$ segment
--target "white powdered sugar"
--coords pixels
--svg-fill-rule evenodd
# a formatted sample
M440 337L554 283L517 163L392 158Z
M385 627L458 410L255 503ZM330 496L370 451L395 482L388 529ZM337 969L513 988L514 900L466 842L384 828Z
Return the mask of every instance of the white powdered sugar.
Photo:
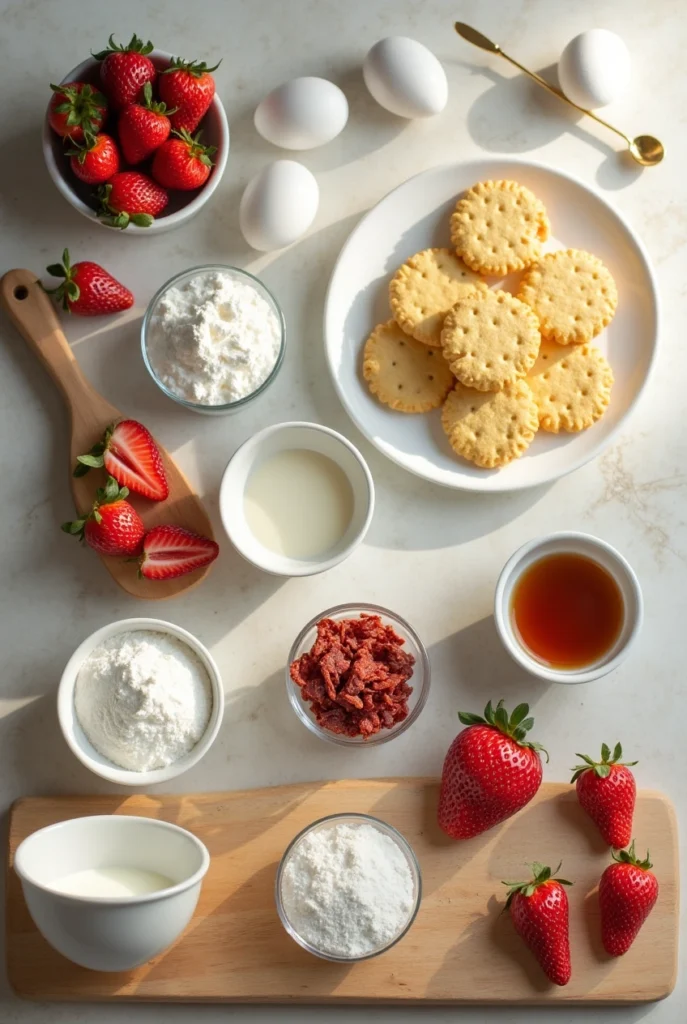
M360 957L378 949L395 939L407 924L415 905L413 877L406 857L396 842L369 824L352 825L340 823L309 832L293 849L282 873L281 894L285 914L295 931L313 947L319 951L342 957Z
M281 322L274 309L256 287L230 273L218 270L204 272L168 289L158 301L148 326L146 345L149 362L156 376L169 391L185 400L209 406L226 404L250 395L268 378L277 361L281 344Z
M120 767L134 771L146 771L164 767L176 761L193 748L206 730L212 712L212 694L210 681L204 666L191 648L171 635L154 631L130 631L113 636L94 649L81 667L75 684L75 704L76 716L88 740L99 753Z

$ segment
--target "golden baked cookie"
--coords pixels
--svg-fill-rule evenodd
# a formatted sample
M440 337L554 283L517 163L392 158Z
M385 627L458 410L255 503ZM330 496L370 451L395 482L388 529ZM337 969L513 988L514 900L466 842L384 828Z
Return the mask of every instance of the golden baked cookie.
M458 383L448 396L442 410L442 426L454 451L482 468L493 468L502 466L521 456L530 444L538 428L537 408L527 382L518 380L496 393L477 392Z
M529 307L506 291L487 290L472 295L456 304L445 318L441 339L443 353L452 371L460 382L469 387L482 391L497 391L526 374L535 362L540 347L540 336L537 318Z
M480 182L467 191L458 201L451 217L451 240L459 257L477 273L501 276L525 268L539 258L542 244L549 236L550 226L544 205L531 191L514 181L501 180Z
M438 346L445 314L458 300L480 289L486 290L486 284L457 258L453 252L446 248L429 248L412 256L401 265L390 282L389 295L392 314L403 330L419 341L432 346Z
M542 341L540 354L528 377L528 382L538 409L539 422L542 429L554 433L562 431L577 432L589 427L603 415L610 402L611 388L614 380L611 368L599 350L591 345L561 346L551 341Z
M382 402L395 410L410 413L422 413L440 407L454 382L454 378L439 348L433 348L419 342L405 334L393 319L374 328L364 347L363 374L370 390Z
M563 345L585 343L600 333L614 316L618 299L616 286L613 277L600 259L586 251L567 249L547 254L525 273L517 296L532 308L540 320L542 337Z

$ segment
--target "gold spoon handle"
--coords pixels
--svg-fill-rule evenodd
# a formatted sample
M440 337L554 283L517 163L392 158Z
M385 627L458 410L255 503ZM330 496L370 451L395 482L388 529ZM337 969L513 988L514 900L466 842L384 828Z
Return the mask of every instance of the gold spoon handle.
M525 67L512 57L504 52L499 45L470 26L464 23L456 22L454 27L457 33L467 41L476 46L489 52L497 54L502 57L536 82L552 94L624 139L629 147L633 141L624 133L591 111L578 105L571 100L559 89L548 82L538 74Z

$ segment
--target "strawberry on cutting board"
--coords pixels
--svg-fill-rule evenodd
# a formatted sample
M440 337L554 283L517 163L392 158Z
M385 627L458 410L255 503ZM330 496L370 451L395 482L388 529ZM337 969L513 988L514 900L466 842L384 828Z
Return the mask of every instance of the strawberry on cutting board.
M141 423L131 419L127 419L109 427L104 436L88 453L78 457L74 476L83 476L92 468L104 468L119 484L132 492L155 501L163 501L169 496L169 487L160 451L151 434Z
M466 839L476 836L515 814L535 796L541 783L543 772L540 751L546 753L540 745L527 740L527 734L534 723L527 704L519 704L509 718L501 700L494 709L490 700L485 709L484 717L460 712L459 719L467 728L458 735L449 748L443 767L438 813L438 822L443 831L454 839Z
M105 96L89 84L81 82L71 82L60 85L50 84L53 95L50 101L48 112L48 121L51 127L59 136L68 137L74 142L83 141L85 130L94 135L100 131L107 114L107 102Z
M596 824L605 842L615 848L624 848L630 844L636 796L636 785L633 773L629 769L638 762L621 762L622 748L619 742L612 752L606 744L601 745L601 761L596 761L584 754L576 754L584 763L573 768L572 782L576 783L577 796L581 805Z
M53 276L63 278L62 282L56 289L45 289L47 293L52 295L67 312L82 316L92 316L115 313L130 308L134 302L133 294L98 264L88 261L81 261L72 265L70 260L69 251L65 249L62 257L63 263L47 266L47 272Z
M606 867L599 884L599 896L602 942L607 953L612 956L621 956L628 951L657 901L659 890L658 882L651 870L652 866L648 850L645 860L639 860L635 854L635 845L633 841L628 850L613 852L614 863Z
M161 97L169 107L175 108L176 112L170 116L173 128L191 133L195 131L210 106L215 93L215 82L211 73L217 69L221 61L209 68L205 61L186 61L175 57L168 68L161 73L158 79L158 89Z
M167 206L169 199L167 192L148 176L138 171L126 171L115 174L98 192L101 205L99 216L104 223L117 228L124 229L131 223L141 227L151 226L155 217Z
M186 191L199 188L208 180L213 164L210 156L216 151L216 147L203 145L200 141L200 131L194 138L184 129L173 133L176 137L168 139L155 152L151 169L152 176L158 183L166 188Z
M116 44L111 34L107 48L92 55L101 62L100 75L101 83L113 109L118 110L140 99L145 82L154 82L157 72L152 60L147 56L153 49L153 45L149 40L146 44L134 34L126 47Z
M97 491L96 498L90 511L79 519L62 524L62 530L83 540L101 555L130 557L135 556L140 552L145 532L142 520L136 511L126 499L129 493L127 488L120 488L116 480L110 476L105 486Z
M565 887L573 884L565 879L551 876L557 874L561 864L552 872L550 868L535 862L532 866L533 877L527 882L504 882L509 888L506 906L509 910L515 929L531 950L548 978L555 984L563 986L569 982L571 975L571 960L569 938L569 906Z
M139 565L139 575L152 580L166 580L180 576L206 566L216 559L220 549L216 542L179 526L164 525L155 527L146 534L143 544L143 552Z
M75 176L87 184L96 185L104 183L119 170L120 158L116 143L109 135L102 133L95 136L86 131L83 145L74 144L72 148L66 151L70 159L70 167Z
M154 152L170 136L171 126L169 115L173 111L168 111L164 102L158 103L153 100L151 82L146 82L143 88L143 97L141 103L130 104L120 114L118 126L120 144L125 160L130 164L140 163Z

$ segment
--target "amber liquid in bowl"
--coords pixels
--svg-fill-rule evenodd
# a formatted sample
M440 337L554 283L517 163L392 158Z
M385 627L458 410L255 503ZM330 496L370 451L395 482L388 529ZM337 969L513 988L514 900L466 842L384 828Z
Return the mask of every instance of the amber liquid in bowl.
M596 561L576 553L559 553L541 558L526 569L514 587L511 604L511 614L516 633L523 646L538 660L558 669L580 669L596 663L613 648L621 632L624 618L624 601L619 587L613 576Z

